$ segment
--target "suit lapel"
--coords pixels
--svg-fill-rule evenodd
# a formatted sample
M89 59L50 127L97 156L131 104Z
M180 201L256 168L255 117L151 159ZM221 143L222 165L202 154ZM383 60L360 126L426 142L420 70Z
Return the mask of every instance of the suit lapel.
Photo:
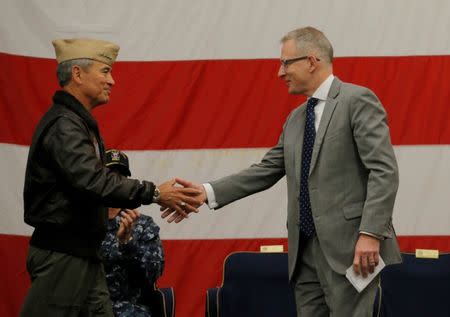
M309 175L311 175L316 163L323 141L326 132L333 114L336 106L338 102L337 102L336 98L340 91L341 82L336 76L331 86L325 106L322 115L318 130L316 136L312 155L310 168Z

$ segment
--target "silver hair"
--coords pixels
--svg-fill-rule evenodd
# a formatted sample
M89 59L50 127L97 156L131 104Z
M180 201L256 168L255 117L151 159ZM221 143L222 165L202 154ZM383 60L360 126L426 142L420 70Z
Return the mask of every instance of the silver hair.
M76 65L77 65L84 70L86 70L93 64L93 60L84 58L80 58L82 59L75 59L63 62L58 65L57 70L57 78L60 86L63 87L67 85L70 81L72 77L72 67Z
M316 54L318 58L331 63L333 59L333 48L331 44L324 34L320 31L312 27L304 27L288 32L281 40L281 44L289 40L295 40L296 45L298 50L303 54Z

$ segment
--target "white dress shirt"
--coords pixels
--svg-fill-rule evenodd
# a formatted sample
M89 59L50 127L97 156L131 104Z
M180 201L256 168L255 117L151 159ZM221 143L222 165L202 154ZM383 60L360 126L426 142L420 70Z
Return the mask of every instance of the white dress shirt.
M334 80L334 75L330 74L327 78L318 88L313 94L311 97L318 99L318 102L314 109L315 115L315 129L317 133L318 129L323 112L333 80Z

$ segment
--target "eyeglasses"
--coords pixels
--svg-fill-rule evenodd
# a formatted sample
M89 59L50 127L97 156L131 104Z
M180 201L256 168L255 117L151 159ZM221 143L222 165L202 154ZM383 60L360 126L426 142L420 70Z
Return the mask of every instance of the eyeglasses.
M296 62L302 60L309 58L309 56L300 56L302 57L298 57L289 59L281 59L280 62L283 69L287 69L287 67L291 64ZM320 59L316 57L314 58L318 61L320 61Z

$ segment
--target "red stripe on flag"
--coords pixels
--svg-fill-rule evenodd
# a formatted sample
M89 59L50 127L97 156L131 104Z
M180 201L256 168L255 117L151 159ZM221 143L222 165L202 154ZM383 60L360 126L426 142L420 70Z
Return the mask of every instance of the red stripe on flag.
M289 96L285 84L276 77L279 61L272 59L259 60L166 61L158 62L119 62L115 64L113 73L117 84L113 90L111 103L94 111L98 119L107 144L125 150L140 150L269 147L275 144L288 113L305 98L298 96ZM447 123L450 113L448 102L450 98L450 56L415 56L411 57L359 57L337 58L334 64L335 74L343 80L370 87L379 97L388 111L393 143L399 145L450 144L450 127ZM2 69L0 76L0 142L29 145L34 127L50 103L52 94L57 87L55 74L56 64L53 60L0 54Z
M450 236L420 236L402 236L398 237L398 241L402 252L409 253L415 253L415 249L435 249L441 252L446 253L450 253Z
M269 238L265 239L227 239L205 240L169 240L163 241L166 260L166 266L162 277L157 284L161 287L174 287L176 296L176 315L181 317L188 316L203 316L204 312L206 290L213 287L220 286L222 282L223 262L229 253L237 251L258 251L261 245L283 244L286 250L287 240L283 238ZM25 268L29 237L0 234L0 260L2 272L0 276L0 316L17 316L30 283ZM417 248L438 249L442 252L446 253L450 252L450 236L404 236L398 238L402 252L413 252Z
M222 281L223 261L228 254L237 251L258 251L261 245L281 244L287 249L287 240L283 238L268 238L266 239L231 239L209 240L167 240L163 242L166 263L162 278L158 282L158 287L174 287L176 299L176 315L181 317L194 316L204 316L206 289L220 286ZM0 316L17 316L30 285L29 277L26 271L26 259L29 237L12 235L0 235L0 267L2 271L0 278Z

